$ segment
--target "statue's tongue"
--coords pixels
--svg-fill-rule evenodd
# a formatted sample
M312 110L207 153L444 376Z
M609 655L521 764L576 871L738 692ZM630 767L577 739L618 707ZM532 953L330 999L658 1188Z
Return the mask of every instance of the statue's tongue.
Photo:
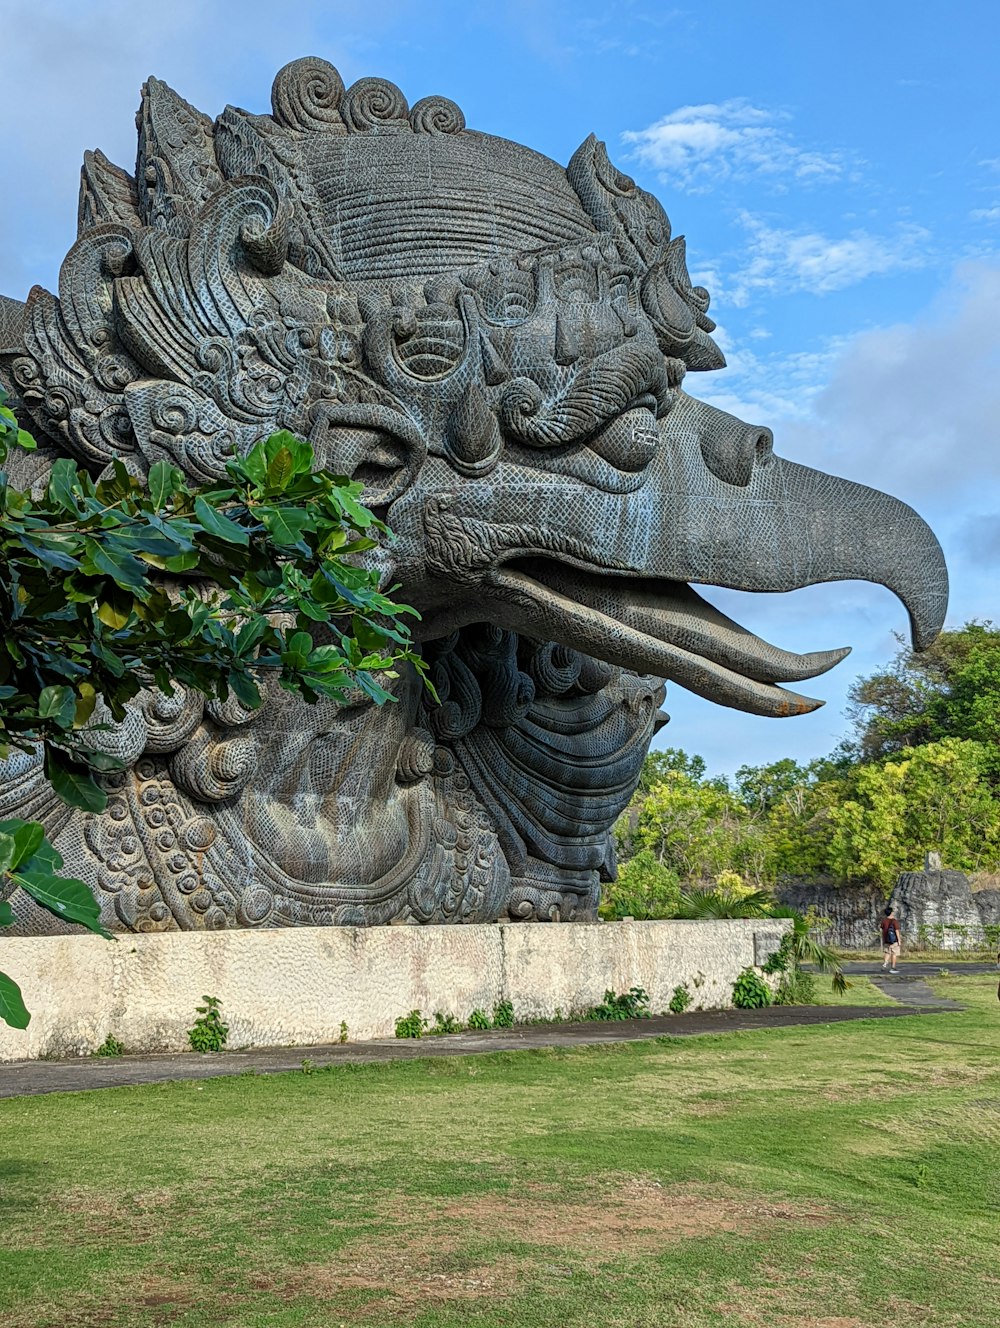
M824 703L773 686L775 679L787 680L814 676L832 667L847 654L846 650L800 655L787 653L746 632L682 584L641 582L619 577L598 576L547 561L533 560L500 568L492 578L501 598L496 611L497 620L520 631L556 641L625 668L665 678L715 702L762 715L779 717L809 712Z

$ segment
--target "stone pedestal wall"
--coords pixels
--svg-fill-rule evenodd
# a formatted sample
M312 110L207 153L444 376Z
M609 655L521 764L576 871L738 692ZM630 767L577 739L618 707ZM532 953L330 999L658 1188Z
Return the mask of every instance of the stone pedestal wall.
M133 935L111 943L89 935L0 939L0 969L20 983L33 1020L23 1032L0 1025L0 1060L92 1053L111 1034L134 1052L188 1050L187 1031L205 994L220 997L232 1048L302 1044L336 1040L343 1019L352 1041L393 1035L396 1019L417 1007L428 1018L438 1010L466 1021L474 1008L490 1012L497 1001L511 1000L517 1019L566 1016L599 1003L608 988L620 994L637 985L649 992L653 1012L664 1011L677 984L689 984L695 1009L729 1006L733 982L744 967L761 962L778 947L787 921L760 920L623 922L571 926L531 924L356 928L340 927Z

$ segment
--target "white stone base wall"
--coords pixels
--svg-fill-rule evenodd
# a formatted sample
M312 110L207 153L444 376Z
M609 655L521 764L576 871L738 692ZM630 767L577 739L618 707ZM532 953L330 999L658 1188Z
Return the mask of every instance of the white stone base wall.
M130 1052L188 1051L187 1033L204 994L220 997L231 1048L297 1045L335 1041L345 1020L351 1042L393 1035L396 1018L416 1008L429 1018L438 1010L465 1021L476 1007L489 1012L498 1001L511 1000L517 1019L566 1016L599 1003L609 988L620 994L637 985L649 993L653 1013L665 1011L675 986L687 982L693 998L691 1009L729 1006L732 985L739 972L776 949L789 923L781 919L712 921L612 922L589 925L529 924L315 928L126 935L111 943L90 935L0 939L0 968L19 983L32 1018L27 1030L16 1031L0 1023L0 1061L92 1053L111 1034Z

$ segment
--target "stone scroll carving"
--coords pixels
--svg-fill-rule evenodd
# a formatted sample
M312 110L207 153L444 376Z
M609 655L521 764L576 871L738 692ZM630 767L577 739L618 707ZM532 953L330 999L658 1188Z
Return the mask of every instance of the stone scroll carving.
M6 812L43 816L73 871L94 883L110 927L141 931L259 926L593 919L601 880L615 873L611 826L632 795L668 679L726 706L780 717L818 704L781 686L829 669L846 651L793 655L756 638L698 596L693 583L775 592L826 580L864 578L887 584L908 606L917 644L931 640L944 617L948 586L939 547L922 520L897 500L775 457L769 432L698 402L685 375L722 367L706 291L689 280L684 246L659 203L611 164L603 145L590 136L565 168L520 145L467 129L461 109L442 96L409 103L393 83L366 77L347 89L330 63L307 57L278 72L269 115L228 107L213 122L155 78L143 88L135 175L90 152L82 169L78 238L63 263L56 295L35 287L26 304L0 299L0 375L44 443L40 459L69 454L97 475L117 456L139 473L164 457L201 483L222 477L226 460L280 427L310 439L322 464L365 483L365 499L397 534L378 554L386 581L423 614L418 630L441 704L407 674L393 682L398 703L378 710L361 695L312 707L275 688L257 713L185 693L143 696L124 722L94 737L127 763L108 783L108 811L85 817L58 807L31 758L13 757L4 770L0 804ZM23 932L56 925L14 897Z

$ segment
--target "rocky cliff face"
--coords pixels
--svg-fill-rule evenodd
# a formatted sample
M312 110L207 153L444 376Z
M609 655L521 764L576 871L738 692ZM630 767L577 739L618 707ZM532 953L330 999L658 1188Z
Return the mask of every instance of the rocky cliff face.
M901 919L903 939L913 945L926 946L956 951L985 943L997 944L1000 933L1000 890L973 891L965 874L956 870L902 873L891 898Z
M839 887L823 883L790 882L777 890L779 901L803 912L812 907L831 923L820 935L825 942L848 950L876 948L879 940L878 925L885 906L891 900L899 917L904 946L911 948L932 948L957 951L985 945L1000 950L1000 890L973 891L966 874L949 869L902 873L890 895L875 886L865 884Z
M830 926L822 930L820 937L825 943L852 950L874 947L878 941L878 921L886 902L884 894L879 888L869 884L842 886L801 882L795 882L780 886L777 892L780 902L805 913L811 906L819 915L830 919Z

